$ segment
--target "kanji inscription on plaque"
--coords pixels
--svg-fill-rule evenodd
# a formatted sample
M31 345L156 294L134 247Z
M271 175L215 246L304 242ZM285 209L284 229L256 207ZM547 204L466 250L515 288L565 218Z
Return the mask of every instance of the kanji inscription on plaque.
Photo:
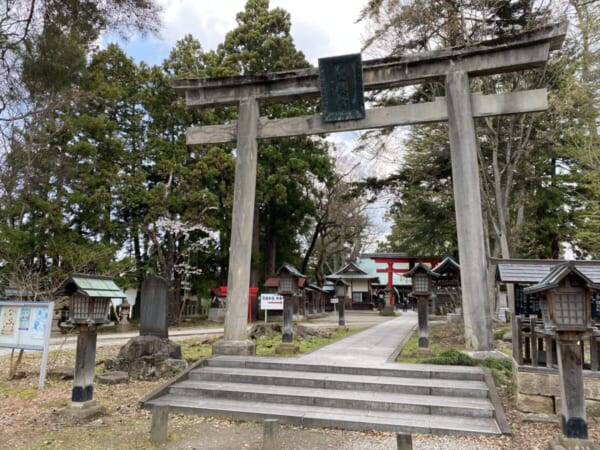
M362 62L360 53L319 59L319 69L323 116L323 121L328 122L363 119L365 115L364 97L363 92Z

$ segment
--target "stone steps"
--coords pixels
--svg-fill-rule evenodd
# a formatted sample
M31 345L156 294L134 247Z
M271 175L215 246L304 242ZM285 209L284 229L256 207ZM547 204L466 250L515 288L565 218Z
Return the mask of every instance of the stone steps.
M246 383L263 383L273 386L291 386L320 389L356 390L411 394L462 397L487 398L488 394L488 388L484 381L474 380L462 380L458 383L454 380L412 377L402 377L402 383L398 383L398 377L390 376L370 376L346 374L336 374L308 371L292 371L273 369L263 369L231 368L225 372L221 368L206 366L201 370L197 370L190 373L190 380L199 380L217 382Z
M311 427L332 427L345 429L448 434L500 434L504 431L497 420L504 413L496 410L490 396L485 372L479 368L424 365L386 364L374 367L327 365L305 363L298 359L220 356L208 359L160 392L144 400L143 406L150 409L164 405L171 411L203 415L230 417L242 420L263 420L267 418L278 418L281 422Z

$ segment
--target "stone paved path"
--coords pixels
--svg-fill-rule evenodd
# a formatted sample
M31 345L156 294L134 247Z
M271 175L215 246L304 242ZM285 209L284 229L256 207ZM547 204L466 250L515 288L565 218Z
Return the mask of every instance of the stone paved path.
M362 365L371 366L383 364L394 359L402 345L409 337L417 325L417 315L415 311L402 312L401 316L385 321L346 338L299 357L298 359L303 362L339 365Z

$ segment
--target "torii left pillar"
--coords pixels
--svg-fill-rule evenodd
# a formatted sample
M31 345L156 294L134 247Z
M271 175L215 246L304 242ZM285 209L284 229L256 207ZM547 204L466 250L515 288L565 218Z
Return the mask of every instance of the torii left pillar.
M239 102L234 193L230 251L228 281L228 294L224 327L224 339L213 344L212 355L255 355L255 346L253 342L247 339L247 330L248 320L247 313L248 291L250 281L251 249L255 200L258 148L257 141L259 106L256 98L244 98Z
M446 99L447 103L452 171L452 176L461 272L470 276L461 276L462 305L465 329L465 344L468 349L484 351L492 350L493 344L490 297L487 288L487 265L480 191L479 171L477 157L478 144L474 123L468 74L461 71L449 71L446 76Z

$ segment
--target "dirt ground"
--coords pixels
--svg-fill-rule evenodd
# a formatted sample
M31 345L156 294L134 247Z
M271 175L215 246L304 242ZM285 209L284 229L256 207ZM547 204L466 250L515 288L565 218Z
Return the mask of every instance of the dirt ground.
M107 409L105 416L80 424L57 413L69 402L72 386L72 380L49 379L41 392L37 389L39 365L39 355L32 353L26 356L21 369L26 374L25 378L6 382L8 359L0 357L0 449L207 449L256 450L262 447L262 425L258 423L170 414L169 419L169 443L164 446L155 446L149 442L150 413L138 408L138 400L164 382L131 381L127 384L109 386L96 383L94 398ZM511 389L507 387L499 389L508 420L512 425L512 435L491 437L477 436L466 437L413 435L413 449L480 449L546 449L548 440L557 438L561 432L557 418L545 418L541 421L531 422L529 417L515 410ZM281 426L279 433L282 449L342 449L346 450L371 449L396 449L396 435L392 433L370 432L354 432L338 430L312 430L286 426ZM70 367L74 356L72 350L51 355L50 367ZM588 419L590 439L600 443L600 423L595 419ZM98 348L98 360L117 354L119 347Z

